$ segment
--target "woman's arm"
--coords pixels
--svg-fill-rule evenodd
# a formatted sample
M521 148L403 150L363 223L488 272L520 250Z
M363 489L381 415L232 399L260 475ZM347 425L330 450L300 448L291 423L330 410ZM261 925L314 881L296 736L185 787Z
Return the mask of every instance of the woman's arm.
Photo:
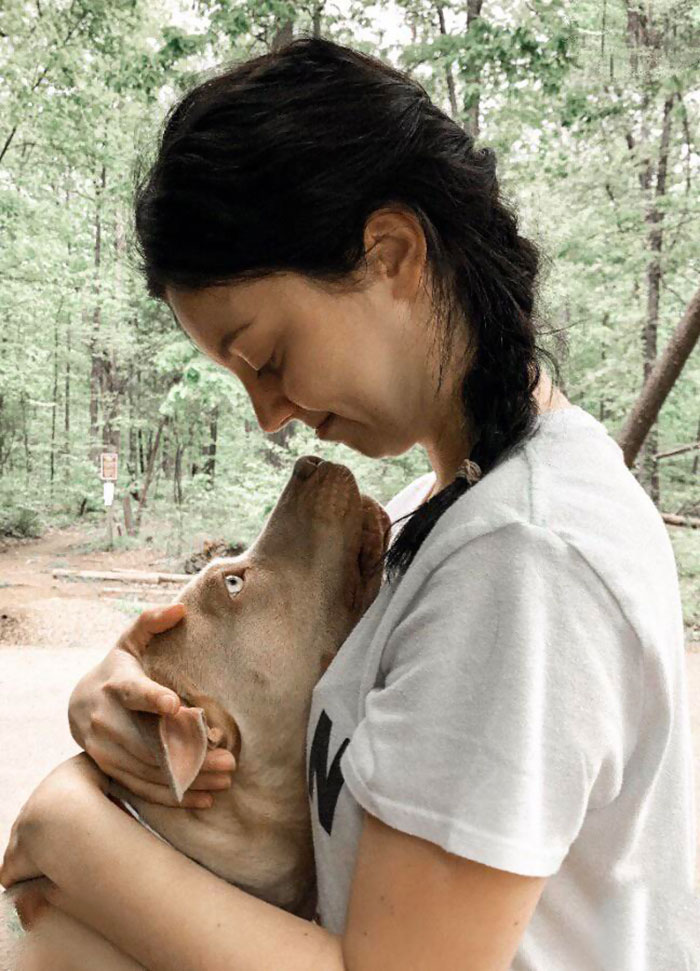
M340 938L317 926L237 889L151 835L117 807L100 790L72 792L60 813L52 813L32 839L32 857L38 868L58 887L46 895L52 904L91 927L151 971L200 971L203 966L209 971L277 971L283 966L286 971L341 971L344 967Z
M44 873L58 888L44 890L49 902L102 936L151 971L201 969L213 971L361 971L403 971L407 968L483 971L505 971L509 966L547 880L493 868L449 853L433 843L399 831L366 813L353 879L347 925L343 938L237 890L151 835L107 798L108 780L84 754L64 762L37 787L16 820L0 874L4 886Z

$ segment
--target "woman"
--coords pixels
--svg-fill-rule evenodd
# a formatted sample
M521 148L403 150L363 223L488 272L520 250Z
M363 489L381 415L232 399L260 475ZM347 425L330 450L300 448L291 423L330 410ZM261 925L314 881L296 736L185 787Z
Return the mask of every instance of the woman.
M392 520L407 516L386 558L386 582L314 691L307 746L321 924L306 922L232 888L155 839L105 799L106 773L145 798L172 805L163 773L152 766L129 720L129 709L159 711L178 700L145 677L137 659L152 634L179 621L182 607L145 612L98 667L76 686L69 711L73 735L103 771L81 755L53 772L22 809L2 871L3 884L44 872L58 885L51 902L79 918L150 969L431 969L619 971L685 967L683 944L667 930L679 900L692 894L694 871L693 789L680 602L674 560L662 520L599 422L567 400L539 367L533 311L539 256L500 197L493 156L430 102L420 85L377 60L324 40L304 39L212 78L185 96L169 117L156 161L136 194L136 225L149 293L165 301L192 341L245 384L262 430L270 433L295 418L369 457L397 455L420 443L433 469L391 500ZM210 754L184 805L207 806L211 792L231 784L231 762Z

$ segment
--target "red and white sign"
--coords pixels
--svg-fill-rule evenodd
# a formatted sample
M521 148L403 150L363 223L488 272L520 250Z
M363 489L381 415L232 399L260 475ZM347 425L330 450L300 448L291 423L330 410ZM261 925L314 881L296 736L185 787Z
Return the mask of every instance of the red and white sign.
M100 479L107 481L116 481L118 478L118 453L101 453L100 472Z

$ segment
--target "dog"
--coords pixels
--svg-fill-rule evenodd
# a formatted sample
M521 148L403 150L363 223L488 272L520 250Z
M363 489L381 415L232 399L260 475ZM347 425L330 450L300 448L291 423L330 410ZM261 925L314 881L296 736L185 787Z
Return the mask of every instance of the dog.
M111 780L109 796L160 838L230 883L289 912L310 919L315 913L316 889L306 773L305 740L313 687L378 592L382 581L381 566L391 524L384 507L361 492L349 468L311 455L301 457L255 542L241 556L214 559L187 584L175 599L188 607L185 618L173 628L153 637L140 659L147 676L177 692L183 704L175 715L134 713L144 738L167 772L170 786L178 802L199 773L208 749L226 747L236 758L236 774L231 789L215 792L213 806L203 810L168 807L147 802ZM41 909L41 878L19 884L3 896L16 902L21 921L32 929L20 942L19 953L6 959L3 971L21 971L100 968L104 971L133 971L140 966L92 931L54 908Z

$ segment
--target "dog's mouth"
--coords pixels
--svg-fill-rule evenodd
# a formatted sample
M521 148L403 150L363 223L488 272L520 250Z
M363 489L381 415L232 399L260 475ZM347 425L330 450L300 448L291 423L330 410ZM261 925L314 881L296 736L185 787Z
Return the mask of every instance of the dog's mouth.
M348 529L355 525L352 537L347 537L350 560L344 579L344 597L352 612L363 612L374 597L380 585L383 556L387 545L390 520L382 506L369 496L360 493L355 478L349 468L326 461L315 455L307 455L296 459L292 476L303 481L319 475L326 481L319 487L323 490L331 487L330 504L338 503L339 519L347 523ZM359 511L354 504L353 495L361 500Z
M308 563L317 562L327 577L336 569L340 569L339 581L346 606L354 612L362 602L373 598L381 581L381 564L386 545L390 521L383 507L369 496L362 494L351 470L342 464L327 461L315 455L303 455L295 461L292 474L256 544L259 554L285 557L300 556ZM342 562L332 566L333 549L342 555Z

